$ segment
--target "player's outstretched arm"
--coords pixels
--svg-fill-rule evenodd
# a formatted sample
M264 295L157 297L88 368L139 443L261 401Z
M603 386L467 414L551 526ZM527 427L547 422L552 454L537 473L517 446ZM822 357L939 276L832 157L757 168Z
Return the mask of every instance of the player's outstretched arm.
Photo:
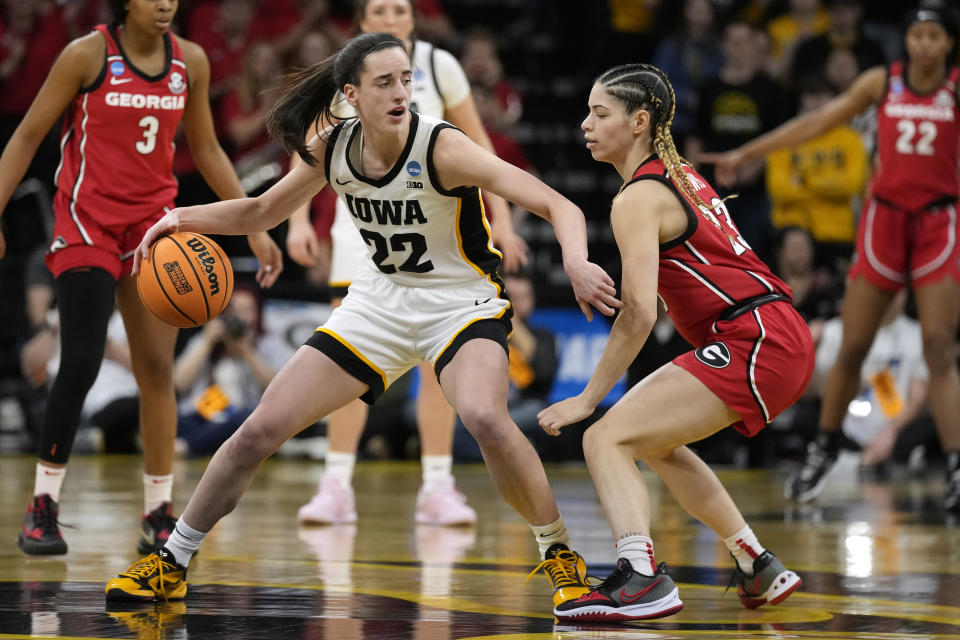
M736 183L736 170L749 160L763 158L773 151L797 145L820 136L828 131L849 121L882 98L886 80L886 68L876 67L861 74L848 89L816 110L796 117L741 146L723 153L701 153L695 161L716 164L717 182L728 187Z
M622 376L645 342L656 321L660 222L663 213L678 206L676 198L665 186L651 180L635 183L624 190L614 201L611 214L611 222L622 261L622 308L612 327L608 340L597 366L584 390L579 394L550 406L539 412L538 417L541 427L550 435L559 435L561 428L589 417Z
M582 211L574 204L530 174L500 159L483 149L460 132L453 129L444 129L439 135L434 150L434 165L437 169L437 178L443 188L451 189L463 186L476 186L499 195L552 222L562 250L564 269L571 281L578 304L588 319L592 319L592 306L609 317L622 305L617 298L612 278L601 268L587 259L586 225Z
M291 215L294 211L312 198L326 183L323 165L325 143L318 136L310 143L310 150L321 160L316 167L302 163L259 197L228 200L204 205L173 209L149 229L134 254L133 271L137 275L141 263L149 253L149 247L162 236L185 231L200 233L231 235L246 235L271 229Z

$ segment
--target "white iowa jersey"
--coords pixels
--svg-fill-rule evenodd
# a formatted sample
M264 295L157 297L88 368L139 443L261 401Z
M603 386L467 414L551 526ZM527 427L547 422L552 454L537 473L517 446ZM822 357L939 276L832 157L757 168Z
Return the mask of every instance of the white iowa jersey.
M364 241L372 266L396 283L407 286L446 286L460 284L494 272L500 263L501 254L493 248L489 227L485 217L478 187L462 187L447 191L438 184L432 158L433 147L441 130L453 126L440 120L411 112L410 129L406 145L395 165L381 179L372 179L360 174L360 120L352 120L337 126L328 141L325 162L326 177L348 209L350 217Z

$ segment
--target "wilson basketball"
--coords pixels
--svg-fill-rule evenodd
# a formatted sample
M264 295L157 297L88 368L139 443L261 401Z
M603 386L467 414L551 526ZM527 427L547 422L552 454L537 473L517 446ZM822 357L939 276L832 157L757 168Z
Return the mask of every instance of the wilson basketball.
M180 327L193 327L201 325L216 317L224 310L231 296L234 280L232 268L229 260L221 248L209 238L203 235L189 232L182 232L163 237L150 247L148 259L141 264L137 282L139 294L145 306L164 322Z

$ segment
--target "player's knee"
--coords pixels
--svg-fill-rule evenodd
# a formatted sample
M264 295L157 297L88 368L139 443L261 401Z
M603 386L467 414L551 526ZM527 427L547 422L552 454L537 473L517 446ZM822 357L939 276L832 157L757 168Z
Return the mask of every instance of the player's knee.
M255 467L272 454L277 447L276 438L267 424L256 418L255 414L248 418L227 442L228 449L227 453L234 464L243 467Z
M612 444L609 438L609 430L605 429L602 422L598 422L588 428L584 433L582 439L582 445L585 459L589 465L594 461L602 461L609 448Z
M158 355L138 355L132 363L135 376L142 393L171 391L173 387L173 361L172 354Z
M504 431L509 425L509 420L505 420L503 413L484 403L477 403L471 406L465 407L460 410L460 416L466 428L480 444L489 444L502 439Z
M955 365L954 354L954 340L950 332L938 330L923 330L923 349L925 361L931 376L945 375Z
M58 383L69 385L71 388L84 389L89 389L96 378L102 362L102 354L95 348L74 347L64 349L58 371L57 376Z

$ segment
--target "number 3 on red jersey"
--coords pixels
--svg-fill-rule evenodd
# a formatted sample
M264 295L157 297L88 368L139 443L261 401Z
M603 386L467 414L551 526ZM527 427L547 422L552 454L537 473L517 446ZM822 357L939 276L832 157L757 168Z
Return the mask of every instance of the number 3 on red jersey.
M732 248L737 256L743 255L748 250L753 250L740 234L731 218L729 211L721 199L717 198L712 198L710 204L711 208L699 206L704 215L710 219L726 236ZM729 229L725 229L713 212L718 211L723 215L724 221Z

